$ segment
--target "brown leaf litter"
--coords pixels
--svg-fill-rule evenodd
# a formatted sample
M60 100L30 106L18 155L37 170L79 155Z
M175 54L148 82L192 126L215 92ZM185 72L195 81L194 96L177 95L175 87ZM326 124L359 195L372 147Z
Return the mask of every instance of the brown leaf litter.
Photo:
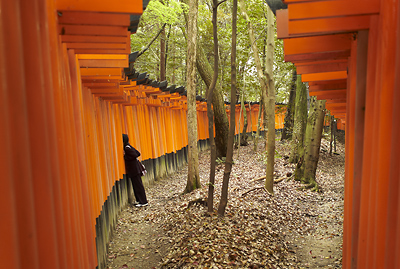
M317 173L317 180L322 189L322 194L298 190L301 184L290 179L294 169L294 164L289 164L286 157L289 153L289 144L280 142L276 142L275 180L282 180L274 185L274 197L262 189L264 180L255 180L265 175L265 161L264 143L259 143L257 152L253 152L253 142L249 146L240 148L239 158L235 149L234 163L229 186L229 199L225 217L221 218L215 214L208 216L206 207L196 203L188 207L189 203L197 199L206 199L208 190L207 182L209 177L209 151L200 152L199 161L201 182L203 187L189 194L182 195L186 183L187 167L147 188L147 194L150 205L143 208L127 207L119 216L118 223L109 247L107 268L133 268L137 269L158 268L341 268L344 177L344 145L338 144L338 155L330 155L325 151L321 150ZM224 164L217 164L216 172L214 208L217 209L220 195L224 168ZM329 148L329 143L323 139L322 148Z

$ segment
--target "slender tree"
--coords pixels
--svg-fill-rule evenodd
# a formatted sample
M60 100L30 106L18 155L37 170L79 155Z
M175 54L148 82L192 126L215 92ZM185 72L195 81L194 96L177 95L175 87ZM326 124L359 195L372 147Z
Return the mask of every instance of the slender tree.
M262 103L263 105L262 99L262 95L261 95L259 104L259 108L257 120L257 124L255 137L254 142L254 151L256 151L257 150L258 140L260 133L261 118L262 114Z
M237 35L237 0L233 0L232 17L232 37L231 60L231 100L230 109L231 111L230 116L229 137L228 135L227 151L226 160L223 179L220 202L219 204L218 213L220 216L224 215L226 207L228 200L228 190L230 174L232 169L233 157L234 132L235 130L235 115L234 115L236 100L236 57Z
M265 72L264 74L261 62L252 24L247 13L246 5L244 0L239 1L242 14L246 21L254 59L256 65L258 77L260 82L264 105L264 114L268 120L268 134L267 157L267 164L266 173L265 188L271 193L273 193L273 178L274 166L275 144L275 88L273 78L273 71L274 35L274 16L271 10L267 6L267 48L266 57Z
M289 162L293 163L297 163L303 160L304 150L303 143L304 139L304 135L307 121L307 92L306 85L301 81L301 77L299 74L297 77L296 89L295 108L294 119L294 123Z
M197 188L201 188L199 173L199 166L197 140L198 136L197 131L197 122L196 99L196 53L197 31L198 0L189 0L189 11L187 33L187 99L188 110L187 114L188 138L188 171L187 184L185 189L185 193L190 192Z
M214 87L212 106L214 114L215 137L215 141L217 157L225 157L227 152L227 145L229 125L228 118L226 111L223 95L222 89L218 83ZM207 58L206 52L202 45L198 41L197 45L196 66L198 71L202 79L206 85L209 90L211 85L213 78L214 72L212 67L210 63ZM189 20L187 14L185 14L185 21ZM182 0L183 3L187 3L189 0ZM206 96L209 94L207 89ZM181 31L184 31L183 27ZM226 1L221 1L222 3Z
M304 157L304 161L299 169L300 173L296 172L296 176L299 178L302 183L306 184L305 189L311 189L314 191L319 191L319 187L317 183L315 178L317 166L319 158L320 147L322 135L324 119L325 115L325 100L317 100L316 97L312 97L310 103L310 109L307 121L306 134L305 132L304 144L305 150Z
M213 0L213 15L212 19L213 27L214 51L214 70L213 77L212 81L208 90L207 99L207 112L209 124L209 135L211 151L209 188L208 195L208 212L213 212L214 189L215 175L216 149L214 137L214 114L212 109L213 95L214 91L218 78L219 64L218 45L217 20L217 16L218 6L225 1L219 2L217 0Z
M166 80L166 38L165 27L164 27L160 35L160 81L162 81Z
M275 146L275 85L273 77L274 56L275 44L275 38L274 15L271 9L267 5L267 46L266 65L265 70L268 84L267 97L268 102L266 106L268 122L268 132L267 155L267 164L266 173L265 188L271 193L273 193L273 180L274 168Z
M289 95L289 99L288 101L287 108L284 121L284 127L282 131L281 141L292 139L294 120L295 103L296 93L296 84L297 74L296 69L293 69L292 79L292 83Z

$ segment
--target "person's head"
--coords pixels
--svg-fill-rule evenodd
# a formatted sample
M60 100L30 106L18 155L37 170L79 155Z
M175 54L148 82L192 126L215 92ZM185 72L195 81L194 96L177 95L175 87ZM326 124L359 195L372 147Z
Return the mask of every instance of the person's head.
M129 138L127 134L123 134L123 143L124 147L129 144Z

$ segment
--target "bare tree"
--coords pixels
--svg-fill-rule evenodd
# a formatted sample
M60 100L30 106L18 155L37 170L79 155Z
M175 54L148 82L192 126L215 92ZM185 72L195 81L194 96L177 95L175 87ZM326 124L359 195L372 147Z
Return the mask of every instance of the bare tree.
M199 166L197 140L198 136L197 131L197 122L196 99L196 53L197 31L198 1L199 0L189 0L189 14L188 18L187 41L187 102L188 110L187 115L188 137L188 171L187 184L185 189L185 193L190 192L197 188L201 188L199 173Z
M304 135L306 126L307 118L307 91L306 86L301 80L300 74L297 78L296 95L295 101L296 105L295 104L294 122L293 131L289 161L289 162L293 163L297 163L303 160L304 152L303 141L304 143Z
M295 105L296 91L296 85L297 73L295 68L293 69L292 78L292 83L289 96L286 113L284 121L284 127L282 131L281 141L292 139L293 132L294 118Z
M265 71L264 74L257 46L252 24L247 13L246 5L244 0L240 0L240 6L243 16L246 20L254 59L257 70L258 77L260 82L262 94L262 98L264 105L264 118L268 118L268 134L267 157L267 162L265 186L269 193L273 193L273 178L274 166L275 144L275 88L273 80L273 64L274 42L274 15L268 6L267 9L267 47Z
M317 183L315 178L317 166L319 158L320 147L322 135L323 126L325 114L325 100L317 100L316 97L312 97L310 103L310 109L307 121L307 124L304 142L305 151L304 156L304 160L301 166L298 166L295 173L296 179L301 181L302 183L306 184L305 189L311 189L314 191L319 191L319 187Z
M214 69L213 78L208 90L207 97L207 112L209 124L209 137L211 150L210 175L209 183L208 200L208 212L213 212L214 190L215 175L216 149L214 137L214 114L212 109L213 95L215 87L217 82L219 70L219 64L218 45L217 22L217 14L218 6L223 2L218 2L218 0L213 0L213 14L212 18L213 28L214 50Z
M231 63L231 86L230 123L228 139L227 148L226 160L223 179L220 202L218 210L218 214L223 217L226 207L228 200L228 190L230 174L232 169L233 157L234 132L235 130L235 117L236 93L236 57L237 35L237 0L233 0L232 17L232 40Z

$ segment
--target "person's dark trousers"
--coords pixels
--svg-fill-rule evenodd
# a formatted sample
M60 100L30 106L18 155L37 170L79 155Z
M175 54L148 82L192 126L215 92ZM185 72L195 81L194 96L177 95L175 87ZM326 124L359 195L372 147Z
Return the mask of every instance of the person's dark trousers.
M131 179L132 184L136 201L140 204L144 204L148 203L146 196L145 190L143 185L142 180L140 175L132 176L128 175Z

